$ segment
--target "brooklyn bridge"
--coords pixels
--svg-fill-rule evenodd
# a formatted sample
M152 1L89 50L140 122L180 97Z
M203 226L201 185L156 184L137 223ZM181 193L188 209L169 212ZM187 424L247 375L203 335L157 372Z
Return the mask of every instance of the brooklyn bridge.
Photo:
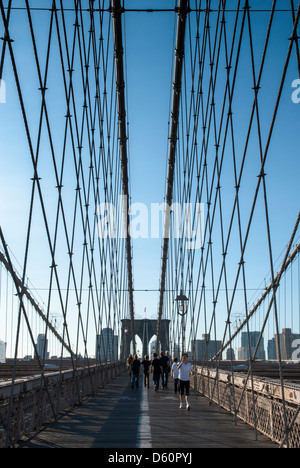
M105 0L0 0L0 448L73 448L132 449L137 464L162 461L192 463L192 448L300 448L300 194L299 188L300 82L299 22L300 2L295 0ZM136 373L132 358L142 363Z

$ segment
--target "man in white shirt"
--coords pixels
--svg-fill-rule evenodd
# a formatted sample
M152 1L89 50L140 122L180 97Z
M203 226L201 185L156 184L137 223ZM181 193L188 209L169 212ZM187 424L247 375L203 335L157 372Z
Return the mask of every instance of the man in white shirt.
M194 375L193 374L192 367L191 363L188 362L188 355L185 353L183 353L181 362L178 366L179 372L180 396L180 409L183 408L184 396L184 392L185 390L186 398L186 409L189 410L191 409L189 401L190 378L190 374Z

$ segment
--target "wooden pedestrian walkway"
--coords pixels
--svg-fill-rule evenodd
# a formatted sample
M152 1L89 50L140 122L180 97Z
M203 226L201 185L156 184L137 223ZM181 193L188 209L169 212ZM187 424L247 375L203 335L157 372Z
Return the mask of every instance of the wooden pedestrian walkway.
M41 432L18 444L18 448L132 448L173 449L204 448L277 448L278 446L262 435L258 434L258 440L255 440L255 431L239 420L235 426L233 417L215 405L209 406L208 401L205 397L197 396L192 392L191 399L191 412L179 408L178 396L174 395L172 378L169 384L169 388L155 393L151 381L149 390L140 385L139 390L132 390L127 373L122 375L105 388L99 391L98 395L86 401L82 406L75 408L61 417L58 421L50 424Z

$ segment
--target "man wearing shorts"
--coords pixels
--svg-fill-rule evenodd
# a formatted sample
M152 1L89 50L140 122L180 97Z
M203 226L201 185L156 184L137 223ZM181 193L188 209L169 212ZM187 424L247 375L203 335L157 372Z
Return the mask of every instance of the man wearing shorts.
M179 373L179 377L180 399L180 409L182 409L184 404L184 392L186 396L186 408L188 411L191 409L189 401L190 379L190 374L193 374L192 369L192 365L188 361L188 355L185 353L183 353L181 362L178 366Z

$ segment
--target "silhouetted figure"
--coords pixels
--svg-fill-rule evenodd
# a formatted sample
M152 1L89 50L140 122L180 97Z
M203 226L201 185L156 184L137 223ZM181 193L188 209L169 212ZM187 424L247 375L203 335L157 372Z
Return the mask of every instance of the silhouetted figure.
M158 359L157 353L153 353L153 359L151 363L151 371L153 371L153 379L155 387L154 386L156 392L157 391L159 390L159 385L160 377L162 373L162 368L161 364L160 359Z
M145 355L144 359L142 362L143 368L144 382L144 386L148 388L149 388L149 374L151 363L151 362L148 355Z
M132 376L131 384L131 388L134 389L134 385L136 385L137 390L139 386L140 365L141 365L137 355L135 353L134 358L131 364Z
M168 381L169 363L169 357L162 351L160 354L160 358L162 369L162 384L163 388L167 388Z

